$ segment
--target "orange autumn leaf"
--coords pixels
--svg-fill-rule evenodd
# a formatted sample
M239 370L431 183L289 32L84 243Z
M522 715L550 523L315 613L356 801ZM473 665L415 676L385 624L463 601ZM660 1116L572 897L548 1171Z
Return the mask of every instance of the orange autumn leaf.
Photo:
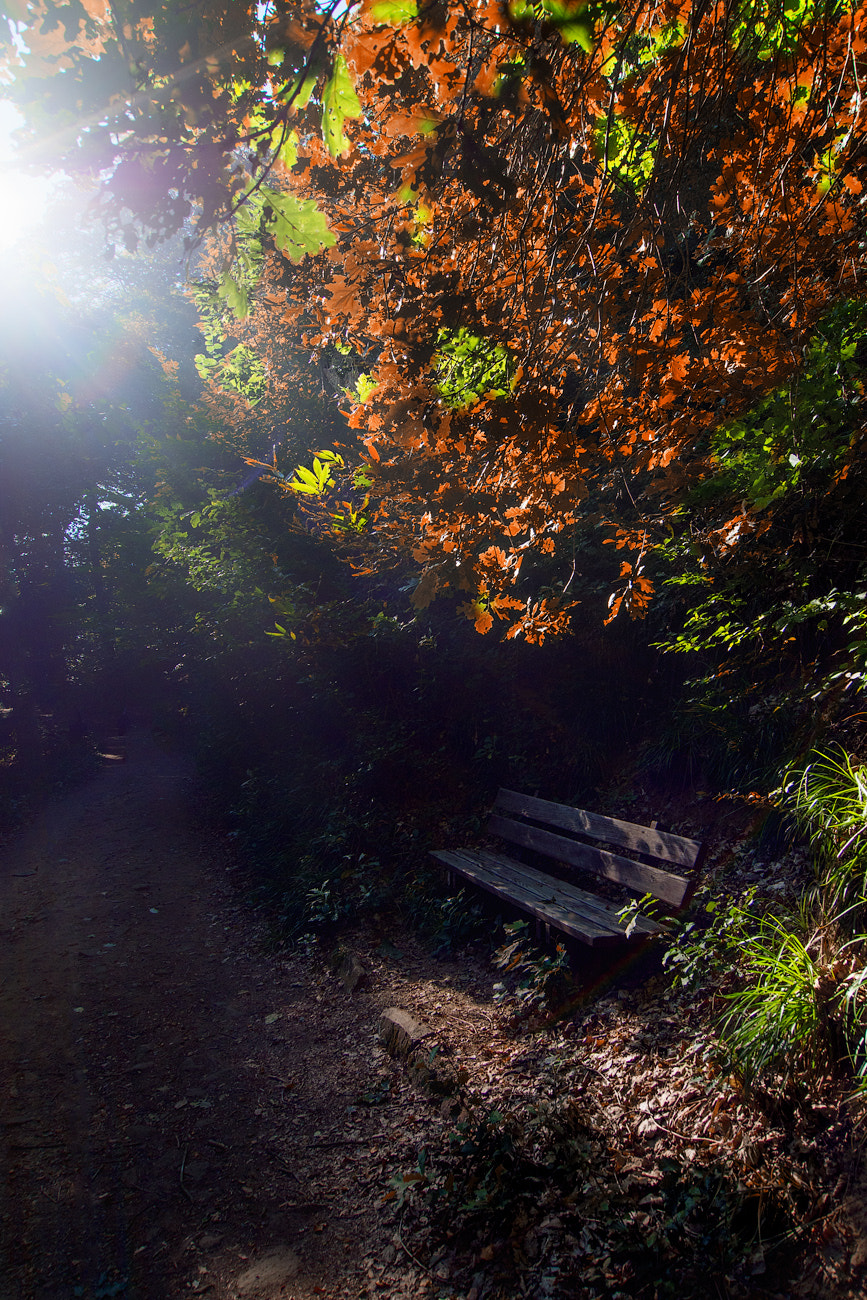
M757 541L758 527L736 500L717 511L693 503L689 491L718 469L708 450L723 422L737 420L797 374L820 321L861 292L867 265L861 204L867 167L861 156L864 10L831 11L771 58L740 58L726 7L647 0L596 14L584 40L561 40L555 26L514 18L514 9L489 0L416 6L409 0L373 0L331 17L311 0L298 0L291 12L232 5L221 58L172 90L172 112L142 84L133 100L116 88L125 121L123 150L93 169L100 132L81 127L81 169L106 176L105 213L131 212L162 239L198 212L211 232L198 270L219 304L220 355L207 359L226 377L226 356L253 358L263 377L255 405L209 372L203 404L225 447L262 456L273 440L318 448L317 430L345 411L335 434L371 502L351 562L368 573L414 563L418 602L435 588L487 593L468 615L484 631L520 598L523 611L506 635L539 639L565 630L569 614L543 601L570 582L581 547L599 538L631 559L611 566L611 617L645 611L654 585L641 566L656 546L687 527L719 557ZM160 24L130 25L119 36L101 70L188 62L188 33L170 49ZM34 5L18 5L34 39L14 56L41 73L53 58L73 60L85 51L85 32L41 27ZM290 114L297 131L297 161L275 180L269 169ZM284 90L315 43L317 58L304 103ZM279 194L253 231L257 187ZM672 23L690 36L656 51L652 44ZM317 423L308 413L315 397L330 413ZM346 403L363 375L364 406ZM612 75L619 62L623 75L612 99Z

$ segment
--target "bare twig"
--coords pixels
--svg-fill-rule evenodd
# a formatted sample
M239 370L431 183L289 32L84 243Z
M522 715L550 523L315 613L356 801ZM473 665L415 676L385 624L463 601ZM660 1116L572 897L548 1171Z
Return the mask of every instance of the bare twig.
M433 1271L419 1260L406 1244L403 1239L401 1229L402 1228L403 1214L402 1213L397 1227L397 1239L398 1243L410 1260L419 1268L430 1277L434 1277Z
M184 1181L184 1172L188 1147L184 1147L179 1173L179 1183L182 1191L191 1204L195 1203L193 1198L189 1191L186 1187Z
M665 1133L680 1140L690 1144L697 1143L704 1143L711 1146L723 1146L728 1144L728 1138L719 1139L711 1138L698 1135L692 1136L685 1135L669 1128L657 1119L654 1119L654 1123Z
M361 1146L366 1145L369 1139L363 1138L361 1139L339 1139L311 1144L311 1149L318 1150L352 1146Z

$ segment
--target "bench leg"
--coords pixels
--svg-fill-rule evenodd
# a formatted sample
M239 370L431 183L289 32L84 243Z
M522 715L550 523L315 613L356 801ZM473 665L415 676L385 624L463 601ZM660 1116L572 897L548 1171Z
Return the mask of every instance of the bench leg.
M550 944L551 938L551 923L545 922L538 918L534 918L534 933L537 944L546 945Z

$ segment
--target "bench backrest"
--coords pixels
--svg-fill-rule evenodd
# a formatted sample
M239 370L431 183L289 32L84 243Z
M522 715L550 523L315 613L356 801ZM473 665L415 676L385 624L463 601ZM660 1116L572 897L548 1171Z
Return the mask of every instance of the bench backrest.
M704 846L697 841L508 790L500 789L488 822L489 831L511 842L616 882L642 895L649 894L674 907L681 907L695 888L696 874L704 855ZM603 845L626 850L636 857L626 857Z

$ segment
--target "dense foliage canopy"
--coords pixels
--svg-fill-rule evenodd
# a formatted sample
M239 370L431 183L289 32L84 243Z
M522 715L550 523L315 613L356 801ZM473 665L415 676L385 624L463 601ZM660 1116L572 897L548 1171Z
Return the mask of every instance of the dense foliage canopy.
M418 566L414 606L451 592L482 633L502 619L508 635L537 640L566 628L574 600L605 584L609 613L644 614L659 578L741 600L737 552L756 570L773 556L779 598L802 609L833 586L815 576L818 539L844 518L833 544L844 548L862 437L865 6L824 0L568 2L365 0L360 4L117 1L8 3L7 75L28 119L28 158L90 176L110 235L130 248L182 232L194 256L206 351L198 357L219 435L305 504L363 572L401 556ZM689 646L727 638L702 605L706 626ZM322 418L322 398L342 401L346 423ZM586 553L601 537L615 548L606 567Z

